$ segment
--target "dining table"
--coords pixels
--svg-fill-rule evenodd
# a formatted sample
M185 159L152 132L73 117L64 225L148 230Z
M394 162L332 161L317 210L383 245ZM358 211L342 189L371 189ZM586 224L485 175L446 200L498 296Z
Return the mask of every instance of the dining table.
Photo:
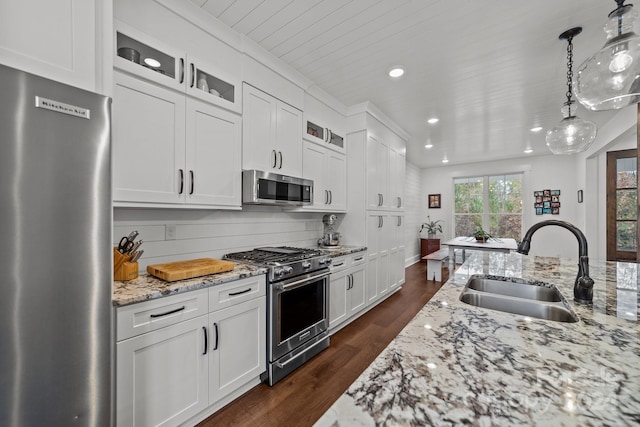
M517 250L518 244L514 238L505 238L491 237L484 241L478 241L474 236L459 236L442 243L449 247L449 271L455 271L455 249L462 249L462 263L464 263L466 259L466 250L474 250L500 252L509 252Z

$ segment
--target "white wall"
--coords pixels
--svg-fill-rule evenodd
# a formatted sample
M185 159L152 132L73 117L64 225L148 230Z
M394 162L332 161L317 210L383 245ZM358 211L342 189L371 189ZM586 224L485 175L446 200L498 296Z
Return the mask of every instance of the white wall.
M226 253L247 250L262 246L288 245L300 247L315 247L323 232L322 213L292 213L284 211L279 207L244 206L242 211L217 211L173 209L114 209L113 242L115 246L120 238L134 230L139 231L140 237L144 242L141 248L145 251L139 262L140 271L145 272L147 264L152 264L205 257L220 258ZM175 239L171 239L166 232L175 225Z
M422 170L422 180L421 217L426 220L428 215L433 220L442 220L444 225L443 242L454 237L453 210L453 178L460 177L491 175L519 172L524 172L523 193L523 234L532 224L549 219L563 220L575 224L582 223L577 207L577 192L578 188L577 169L578 157L547 155L549 156L526 157L509 160L437 167ZM546 227L536 232L532 240L530 255L577 258L578 245L576 239L569 231L556 227ZM545 189L560 190L560 215L535 215L533 191ZM428 209L427 200L428 194L441 194L441 209Z
M423 192L421 188L421 170L407 160L406 165L404 196L405 202L405 264L407 266L419 261L420 250L419 235L418 231L420 226L424 222L421 212L420 207L424 201L423 198Z

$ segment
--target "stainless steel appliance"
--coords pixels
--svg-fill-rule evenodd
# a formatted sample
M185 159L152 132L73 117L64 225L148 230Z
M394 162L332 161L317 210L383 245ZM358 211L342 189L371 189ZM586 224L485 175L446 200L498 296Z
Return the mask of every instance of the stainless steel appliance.
M0 237L0 270L2 274L0 305L0 426L112 426L111 405L111 375L112 311L110 133L110 99L102 96L0 65Z
M324 229L324 233L322 238L318 242L319 245L325 247L335 247L339 245L341 236L339 232L335 231L334 228L338 220L337 215L332 214L328 214L323 216Z
M243 170L242 176L243 186L243 203L248 204L293 205L297 206L310 205L313 199L313 181L305 179L256 170Z
M321 351L329 346L328 321L329 266L332 260L317 250L286 247L264 247L249 251L226 254L227 259L246 261L268 268L267 305L267 364L268 368L266 380L270 386L274 384Z

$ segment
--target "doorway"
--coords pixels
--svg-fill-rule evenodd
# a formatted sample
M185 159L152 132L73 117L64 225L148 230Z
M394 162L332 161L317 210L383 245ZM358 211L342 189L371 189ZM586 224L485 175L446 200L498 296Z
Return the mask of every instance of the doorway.
M606 220L607 232L607 261L636 261L638 241L637 212L637 190L638 186L637 169L637 149L607 152L607 216Z

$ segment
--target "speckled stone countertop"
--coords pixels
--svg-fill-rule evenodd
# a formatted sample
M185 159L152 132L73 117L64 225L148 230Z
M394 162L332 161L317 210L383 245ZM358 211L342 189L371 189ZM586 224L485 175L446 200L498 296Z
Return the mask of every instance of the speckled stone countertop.
M135 279L127 281L114 281L113 286L113 305L117 307L194 290L202 288L225 283L257 275L266 274L267 270L250 264L234 261L235 267L232 271L204 276L173 282L168 282L150 275L144 274Z
M439 425L511 426L516 425L561 426L623 426L640 424L640 340L638 288L639 278L638 263L591 262L590 275L595 281L593 307L573 303L573 284L577 270L577 261L489 252L475 254L469 259L323 416L316 426ZM461 291L472 274L487 274L540 280L555 284L580 318L579 323L565 323L541 320L467 305L459 300Z
M347 255L359 252L366 251L368 247L360 246L342 246L332 247L320 246L319 249L321 249L327 256L336 257Z

